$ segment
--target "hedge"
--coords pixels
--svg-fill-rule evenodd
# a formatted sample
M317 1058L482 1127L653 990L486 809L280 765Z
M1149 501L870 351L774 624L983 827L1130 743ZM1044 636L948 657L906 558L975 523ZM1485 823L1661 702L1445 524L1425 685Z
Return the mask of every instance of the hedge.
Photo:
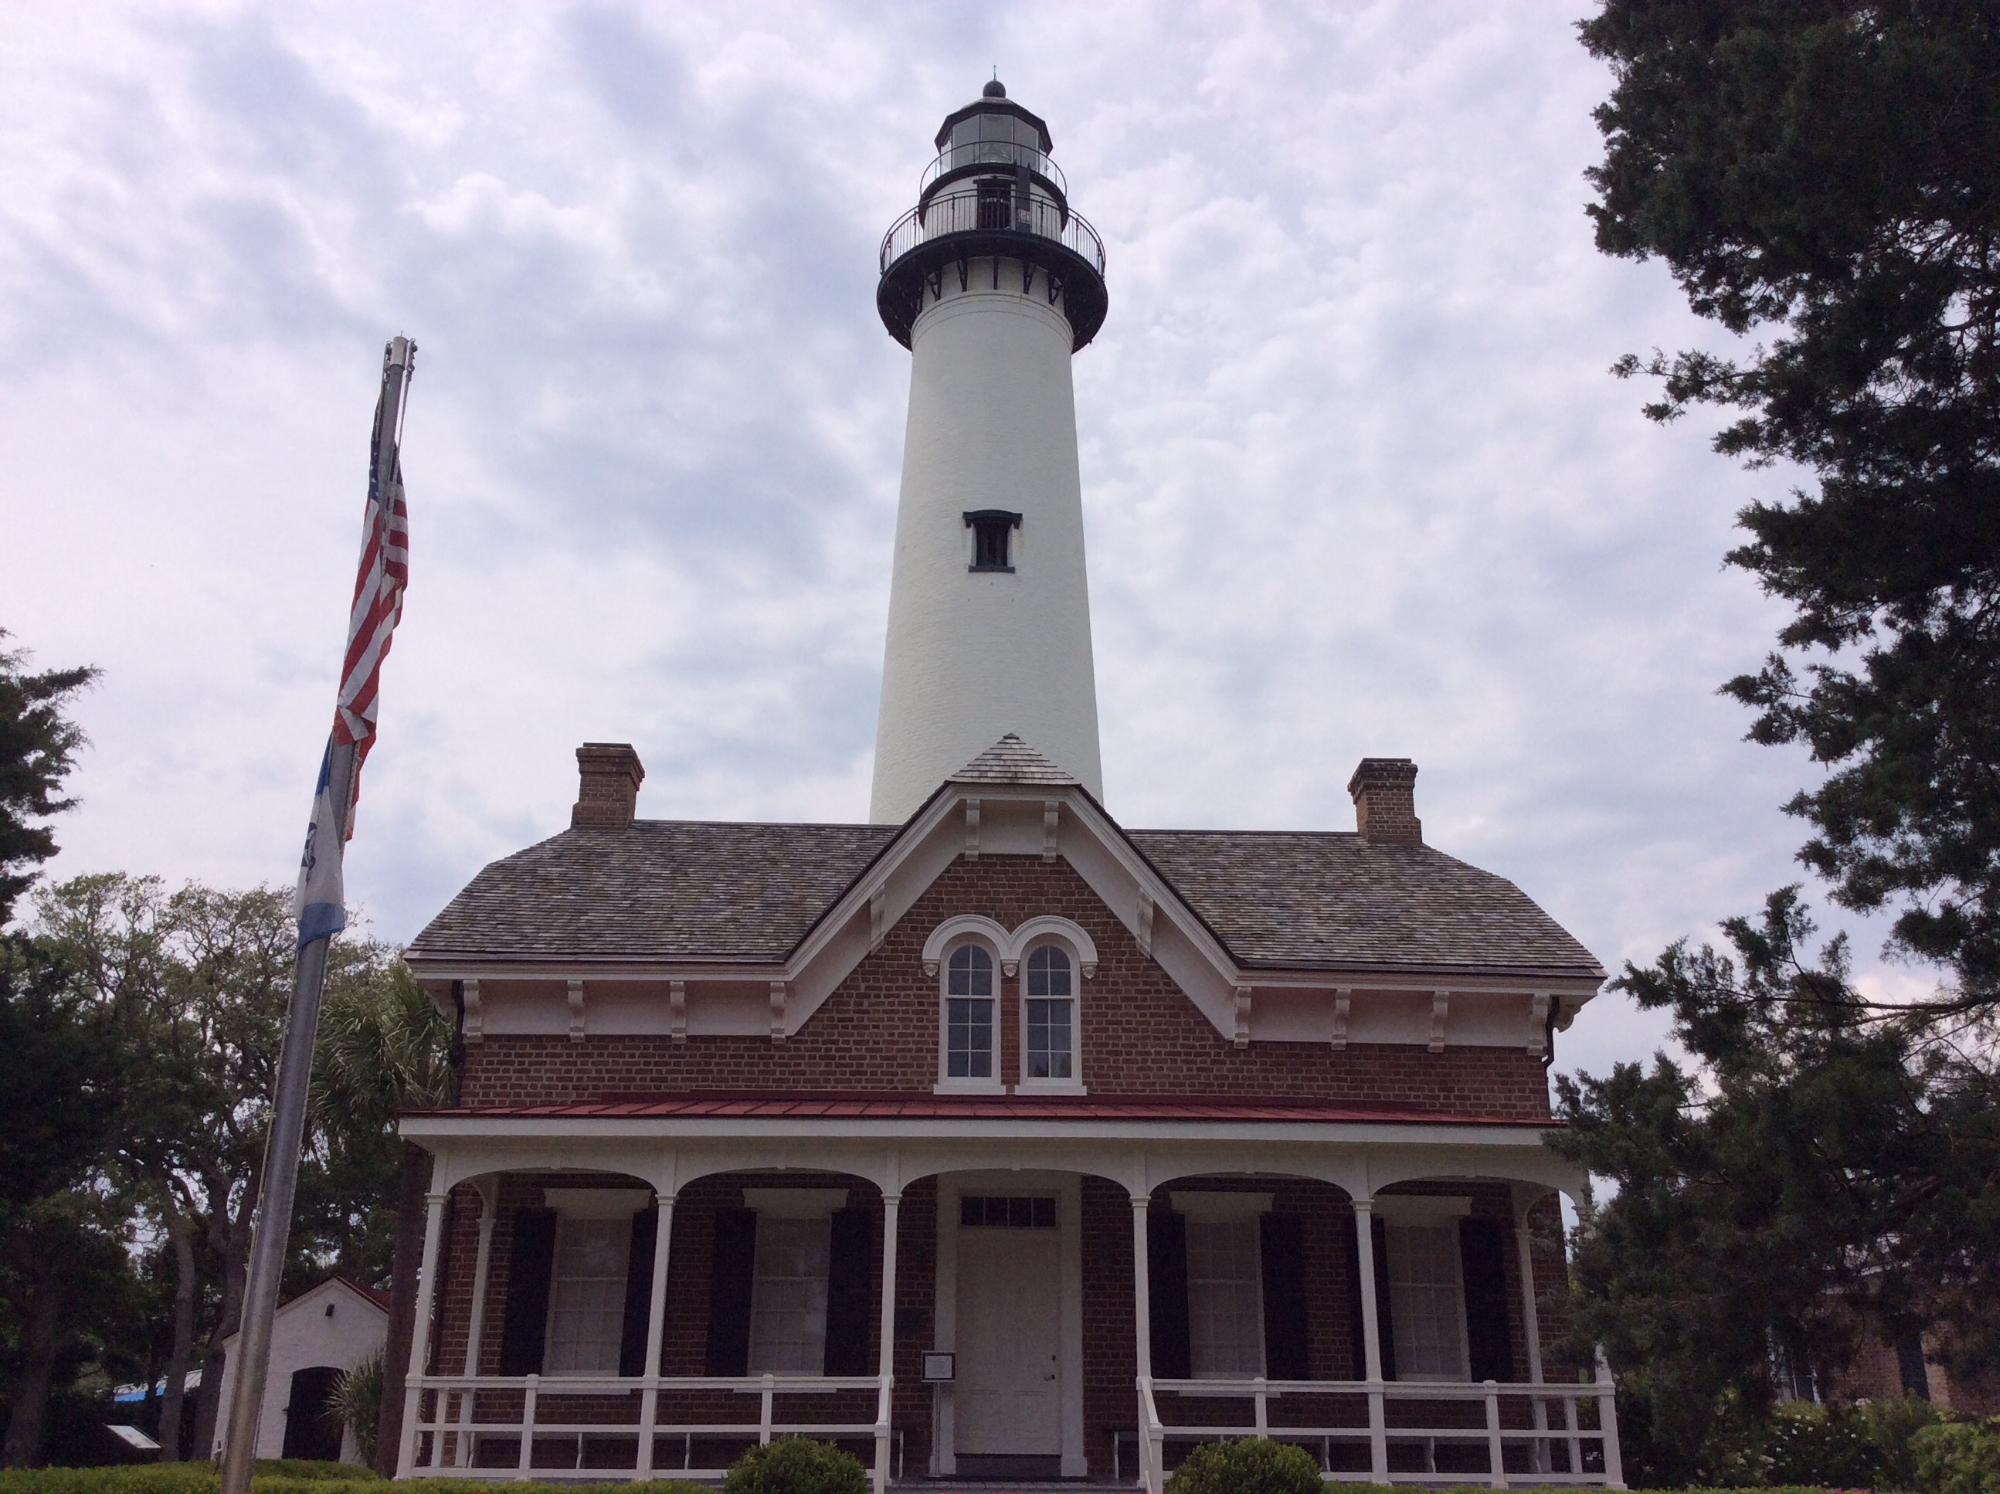
M216 1494L219 1475L204 1463L110 1468L71 1468L0 1472L0 1494ZM252 1485L255 1494L384 1494L384 1481L349 1465L289 1466L282 1472L260 1472ZM580 1489L617 1489L639 1494L717 1494L716 1486L673 1481L604 1485L496 1483L473 1480L424 1480L411 1486L425 1494L577 1494ZM1732 1494L1828 1494L1824 1487L1774 1486L1768 1488L1737 1490ZM1409 1494L1408 1489L1359 1484L1337 1486L1341 1494ZM1474 1485L1444 1494L1492 1494L1485 1485ZM1633 1494L1712 1494L1709 1490L1637 1491ZM1576 1494L1570 1489L1520 1492L1516 1494Z
M210 1464L180 1464L87 1468L61 1468L0 1472L0 1494L218 1494L220 1473ZM386 1494L389 1485L365 1469L345 1464L260 1463L252 1485L255 1494ZM716 1494L715 1488L676 1480L606 1485L496 1483L472 1479L425 1479L411 1486L430 1494L576 1494L580 1488L613 1488L638 1494Z

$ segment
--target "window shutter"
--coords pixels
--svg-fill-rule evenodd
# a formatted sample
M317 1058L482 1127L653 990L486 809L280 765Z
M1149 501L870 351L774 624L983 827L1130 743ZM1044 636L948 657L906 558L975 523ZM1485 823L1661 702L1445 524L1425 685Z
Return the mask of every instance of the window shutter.
M1909 1334L1898 1339L1895 1344L1902 1389L1906 1396L1925 1401L1932 1399L1922 1341L1918 1334Z
M1397 1380L1386 1225L1379 1216L1371 1219L1378 1329L1383 1380L1390 1381Z
M652 1372L645 1362L649 1326L648 1313L651 1291L651 1279L657 1242L658 1212L656 1207L635 1211L632 1217L618 1373L623 1376L636 1376Z
M1260 1235L1265 1353L1264 1372L1268 1378L1280 1380L1305 1380L1309 1378L1303 1220L1294 1214L1267 1213L1260 1218Z
M1185 1218L1176 1212L1155 1208L1148 1210L1148 1262L1152 1374L1165 1379L1185 1379L1191 1376L1191 1333L1189 1315Z
M867 1211L845 1207L834 1212L831 1219L824 1372L829 1375L864 1375L868 1373L868 1332L870 1313L872 1222Z
M722 1209L716 1216L710 1290L710 1304L705 1372L709 1376L741 1376L747 1374L756 1233L756 1214L748 1209Z
M539 1374L542 1368L554 1254L557 1214L546 1208L522 1208L515 1215L499 1373L508 1376Z
M1505 1263L1505 1234L1498 1220L1470 1217L1459 1221L1459 1241L1464 1284L1468 1361L1472 1380L1510 1381L1513 1377Z

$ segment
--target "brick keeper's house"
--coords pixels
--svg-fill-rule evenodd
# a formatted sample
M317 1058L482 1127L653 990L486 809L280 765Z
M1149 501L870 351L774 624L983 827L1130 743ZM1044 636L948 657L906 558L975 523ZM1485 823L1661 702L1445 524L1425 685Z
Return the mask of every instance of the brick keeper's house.
M1072 206L1044 124L993 85L945 120L918 204L884 239L878 310L914 363L871 824L700 823L636 818L643 767L631 746L586 743L571 828L480 871L407 951L419 980L462 1029L462 1094L451 1109L408 1115L402 1131L434 1159L398 1463L404 1476L716 1475L747 1445L797 1431L847 1445L874 1469L875 1487L1003 1479L1159 1488L1196 1442L1261 1430L1308 1447L1333 1479L1621 1485L1612 1387L1600 1368L1568 1359L1559 1196L1582 1180L1547 1148L1551 1047L1604 979L1597 961L1514 885L1424 844L1409 760L1365 757L1353 774L1354 832L1132 830L1114 820L1101 789L1070 360L1105 319L1104 249Z

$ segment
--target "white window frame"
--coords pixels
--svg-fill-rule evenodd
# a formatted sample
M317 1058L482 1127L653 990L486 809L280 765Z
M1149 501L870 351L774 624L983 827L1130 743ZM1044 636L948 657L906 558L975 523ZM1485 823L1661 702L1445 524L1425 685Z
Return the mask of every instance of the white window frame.
M1396 1280L1399 1255L1407 1261L1407 1252L1398 1252L1396 1238L1398 1232L1432 1231L1445 1237L1445 1259L1449 1262L1450 1286L1455 1303L1457 1363L1454 1372L1415 1371L1408 1365L1405 1344L1395 1343L1396 1380L1417 1383L1464 1383L1470 1381L1469 1340L1459 1222L1470 1215L1470 1200L1462 1197L1418 1196L1385 1198L1377 1196L1374 1213L1384 1221L1392 1335L1400 1336L1403 1324L1413 1320L1413 1308L1406 1294L1411 1284Z
M1250 1280L1254 1302L1251 1312L1256 1344L1256 1363L1248 1370L1222 1370L1200 1363L1194 1330L1196 1285L1190 1246L1188 1285L1190 1375L1197 1380L1253 1380L1266 1374L1268 1349L1264 1328L1261 1217L1271 1211L1274 1195L1268 1192L1176 1192L1169 1195L1171 1207L1183 1217L1190 1232L1197 1227L1227 1227L1248 1230L1252 1268Z
M954 939L941 954L937 974L938 1067L935 1093L1001 1094L1005 1092L1000 1016L1006 976L1002 952L988 939L975 934ZM954 999L983 999L989 1001L990 1074L983 1076L953 1076L950 1072L950 1001ZM951 960L961 949L977 946L991 961L991 993L988 997L954 998L951 993Z
M847 1190L838 1188L748 1188L744 1190L744 1205L757 1216L757 1243L753 1250L751 1303L747 1335L748 1373L816 1377L823 1374L827 1295L830 1284L831 1248L831 1215L848 1203ZM767 1225L779 1222L818 1227L821 1235L825 1273L821 1281L819 1338L822 1352L821 1362L806 1368L778 1369L760 1361L758 1337L759 1300L764 1291L765 1275L760 1269Z
M1035 939L1021 951L1018 964L1018 1093L1082 1094L1087 1092L1083 1077L1082 1012L1083 961L1079 951L1069 939L1056 935L1045 935ZM1030 964L1036 952L1049 947L1061 952L1069 962L1071 992L1065 999L1070 1003L1070 1039L1071 1075L1063 1078L1032 1078L1029 1073L1029 1000L1029 994Z
M618 1378L622 1345L624 1298L629 1288L629 1242L632 1216L651 1206L652 1195L649 1190L616 1188L552 1188L544 1191L544 1204L558 1214L543 1337L545 1363L555 1347L561 1304L560 1266L563 1234L568 1225L584 1222L600 1224L623 1223L627 1248L618 1278L619 1336L612 1348L608 1368L546 1369L548 1376L571 1378Z

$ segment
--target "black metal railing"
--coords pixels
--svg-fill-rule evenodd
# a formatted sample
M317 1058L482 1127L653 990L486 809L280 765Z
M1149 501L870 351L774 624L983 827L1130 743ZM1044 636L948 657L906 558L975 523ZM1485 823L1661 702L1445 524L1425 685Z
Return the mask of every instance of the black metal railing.
M1063 173L1052 157L1035 146L1008 141L979 141L950 146L927 167L920 181L920 194L943 176L953 172L989 165L1009 168L1022 166L1050 181L1061 194L1067 197L1067 185Z
M880 268L883 273L904 256L928 242L953 234L980 232L1025 234L1058 243L1088 262L1102 277L1106 262L1102 239L1086 219L1046 198L972 190L941 193L903 215L886 233L880 250Z

